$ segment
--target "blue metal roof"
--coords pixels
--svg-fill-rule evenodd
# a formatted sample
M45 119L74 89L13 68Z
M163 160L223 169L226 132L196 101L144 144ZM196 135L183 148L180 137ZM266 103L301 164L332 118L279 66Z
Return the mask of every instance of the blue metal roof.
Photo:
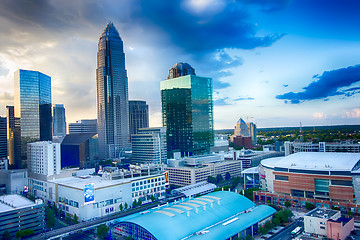
M225 239L270 216L276 212L274 209L268 206L257 206L251 201L245 197L234 192L218 191L195 198L188 198L178 202L151 209L148 213L144 214L138 213L119 219L115 222L130 222L139 225L147 230L155 237L160 240L164 239L169 240L173 239L175 240L187 238L196 239ZM204 230L210 231L203 235L197 235L195 233ZM238 219L224 226L223 224L234 218Z

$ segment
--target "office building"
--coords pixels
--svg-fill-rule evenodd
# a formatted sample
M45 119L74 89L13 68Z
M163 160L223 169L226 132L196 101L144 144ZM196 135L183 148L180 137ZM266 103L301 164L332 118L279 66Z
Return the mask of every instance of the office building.
M129 123L130 135L138 133L138 129L143 128L148 128L149 126L149 113L148 106L145 101L138 101L130 100L129 103Z
M95 119L85 119L81 120L77 120L76 123L69 123L69 134L97 134L97 120Z
M214 146L213 115L212 86L212 79L210 78L196 76L195 71L188 63L176 63L169 71L168 78L160 83L161 91L162 113L162 119L163 125L167 130L167 139L168 157L173 157L173 152L181 152L182 156L196 155L210 152L210 147Z
M206 155L186 157L179 159L168 159L168 165L164 168L169 174L169 183L176 186L181 187L197 183L204 181L207 181L209 176L216 177L219 173L224 179L227 173L229 173L231 177L241 176L241 161L228 160L224 160L222 155L216 154L212 154L210 155Z
M6 106L7 110L7 148L8 153L9 163L13 168L20 168L22 167L21 154L21 135L20 118L16 118L15 115L14 106Z
M54 104L53 107L53 136L60 137L65 137L66 133L66 124L65 109L63 104Z
M2 236L6 229L14 240L17 231L24 230L30 230L34 231L34 234L39 234L43 232L45 227L45 205L41 199L38 199L33 202L22 196L13 194L9 195L0 196L0 235Z
M243 136L247 137L250 136L249 133L248 125L241 117L237 122L234 129L234 134L232 135L237 136Z
M144 128L138 129L138 134L131 135L132 143L132 162L137 163L155 163L159 164L167 162L167 156L166 133L166 128L162 127L157 128Z
M150 209L145 212L136 213L119 219L113 228L114 233L123 236L123 238L130 237L133 239L165 239L169 240L186 239L215 239L219 240L232 239L245 239L247 235L254 236L258 234L258 230L267 220L271 220L272 215L277 211L271 207L266 205L256 205L245 197L234 192L218 191L198 197L185 199Z
M6 158L1 158L0 161L0 170L8 170L9 162L8 164L8 159Z
M123 43L117 30L112 22L108 23L101 36L98 43L97 64L96 76L97 92L97 115L99 150L99 155L100 159L109 159L118 158L121 151L125 148L129 146L129 118L128 95L128 83L127 72L125 68L125 55L123 49Z
M50 141L43 141L41 142L27 143L28 153L27 163L28 165L28 170L33 173L44 175L48 176L60 173L61 165L61 158L60 143L54 143Z
M41 141L52 141L52 127L51 104L51 77L37 71L24 70L20 69L14 73L14 91L15 117L20 119L21 137L21 157L22 161L26 161L26 144L30 142Z
M348 141L332 142L321 142L317 143L307 142L292 142L288 141L284 142L285 154L286 156L294 153L301 152L343 152L360 153L360 143L350 140L346 140Z
M7 158L8 155L7 150L7 118L5 117L0 117L0 159Z
M257 144L257 129L256 124L252 122L248 122L247 124L246 122L249 131L249 135L252 139L252 144L255 145Z
M65 137L61 144L61 168L79 167L80 169L94 167L98 165L98 141L97 134L91 133L85 134L70 134Z

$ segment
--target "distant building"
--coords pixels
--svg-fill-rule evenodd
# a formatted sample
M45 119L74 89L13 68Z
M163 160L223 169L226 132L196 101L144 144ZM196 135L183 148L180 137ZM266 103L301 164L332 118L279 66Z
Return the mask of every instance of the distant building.
M84 168L89 168L97 166L99 158L97 134L91 133L85 134L70 134L65 137L61 144L61 168L77 167Z
M342 217L340 211L333 210L331 209L317 208L307 213L304 217L304 229L306 233L314 234L321 236L326 237L330 239L342 240L347 238L355 228L354 227L354 218L350 218Z
M32 230L36 234L43 233L45 226L45 205L41 199L35 200L35 203L24 197L19 195L11 194L13 195L8 195L0 196L0 235L2 236L6 229L11 236L11 237L15 239L15 235L17 231L24 230Z
M33 173L44 175L48 176L60 173L61 165L61 158L60 143L54 143L50 141L44 141L40 142L28 143L27 148L28 146L28 170Z
M9 166L8 162L8 159L7 158L3 158L1 159L0 160L0 170L8 170L8 164Z
M69 123L69 134L88 134L92 133L93 134L97 134L97 120L95 119L82 119L84 120L79 120L75 122L77 123Z
M214 146L210 148L210 152L212 153L221 152L228 152L229 150L229 145L228 136L226 135L219 134L215 134L214 145Z
M5 117L0 117L0 159L7 158L8 155L7 150L7 118Z
M137 163L155 163L159 164L167 162L167 155L166 132L166 128L162 127L157 128L144 128L138 129L138 134L134 134L131 136L132 140L132 162Z
M284 143L285 149L285 156L289 155L293 153L302 152L345 152L360 153L360 143L356 142L348 141L334 142L328 143L330 142L321 142L317 143L307 142L291 142L287 141Z
M247 124L246 122L249 131L249 135L252 139L252 144L255 145L257 144L257 129L256 124L252 122L248 122Z
M9 164L14 168L20 168L22 167L21 154L21 135L20 118L16 118L15 115L14 106L6 106L7 110L7 148L8 152Z
M216 177L219 173L224 179L228 172L232 177L241 176L241 161L224 160L221 155L217 154L211 154L209 155L204 155L188 157L185 157L181 159L168 159L168 164L165 170L169 172L169 184L177 186L185 186L208 180L208 176Z
M247 235L253 236L257 235L259 227L263 225L266 221L271 220L272 215L277 211L271 207L266 205L256 205L244 196L233 192L223 191L218 191L194 198L187 198L150 209L124 217L118 219L117 223L113 227L113 231L117 234L134 239L148 239L165 239L169 240L186 239L192 239L196 240L205 239L215 239L219 240L232 239L245 239Z
M169 75L167 79L160 82L162 103L162 119L163 125L167 130L167 139L168 157L173 157L173 152L180 152L182 156L210 153L210 149L214 144L213 118L212 83L212 79L210 78L195 76L195 70L189 64L180 62L174 65L169 71Z
M141 101L129 100L129 123L130 135L138 133L138 129L143 128L148 128L149 126L149 113L148 106L145 101Z
M199 182L194 184L188 185L184 187L177 188L172 190L171 193L173 195L178 195L181 197L194 197L198 195L202 195L207 194L214 191L217 187L216 185L212 183L208 183L207 181L202 181L204 182Z
M232 139L233 143L233 147L236 147L248 149L252 149L253 147L252 142L252 138L248 136L247 137L241 136L233 136Z
M63 104L54 104L53 107L53 136L60 137L64 137L66 134L66 124L65 109Z
M231 143L232 142L234 147L243 147L249 149L253 148L254 147L252 146L257 144L257 129L255 124L251 122L247 123L241 118L237 121L237 122L235 126L234 133L230 138Z
M240 118L236 124L235 126L234 133L233 135L236 136L242 136L246 137L250 136L249 133L249 131L247 123L241 118Z

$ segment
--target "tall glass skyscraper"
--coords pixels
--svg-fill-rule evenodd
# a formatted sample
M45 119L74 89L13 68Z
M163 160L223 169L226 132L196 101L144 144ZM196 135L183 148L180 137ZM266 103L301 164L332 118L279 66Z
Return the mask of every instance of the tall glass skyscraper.
M140 101L130 100L129 103L129 123L130 135L138 133L138 129L143 128L148 128L149 126L149 115L148 106L145 101Z
M53 107L53 136L62 137L66 136L66 124L65 109L63 104L54 104Z
M181 152L182 155L196 155L210 152L210 148L214 143L213 116L212 87L212 78L199 77L195 75L195 71L188 63L177 63L170 69L168 78L160 83L162 103L162 116L163 126L167 128L167 141L168 157L172 157L173 152Z
M128 85L127 72L125 68L125 55L123 49L123 43L118 32L112 22L108 23L101 36L98 45L96 79L97 77L97 103L99 154L100 159L117 158L122 150L129 146L129 119L128 96Z
M51 105L51 77L37 71L24 70L20 69L14 73L14 92L15 114L15 118L20 118L21 132L21 143L22 147L21 151L23 161L26 154L26 143L37 141L52 141L52 128Z

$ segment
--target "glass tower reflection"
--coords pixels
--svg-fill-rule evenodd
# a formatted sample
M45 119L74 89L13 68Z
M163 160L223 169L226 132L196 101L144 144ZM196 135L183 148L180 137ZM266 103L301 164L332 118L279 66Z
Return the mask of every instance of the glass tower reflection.
M98 45L96 79L97 77L97 103L99 154L100 159L113 158L118 157L122 150L129 146L129 129L128 84L127 73L125 67L125 55L123 49L123 42L112 22L108 23L101 36Z
M162 103L162 116L163 126L167 128L167 139L168 157L172 157L172 152L181 152L182 155L191 155L209 153L211 147L214 143L213 118L212 85L212 79L203 77L196 76L193 68L188 63L177 63L170 69L168 78L160 83Z

